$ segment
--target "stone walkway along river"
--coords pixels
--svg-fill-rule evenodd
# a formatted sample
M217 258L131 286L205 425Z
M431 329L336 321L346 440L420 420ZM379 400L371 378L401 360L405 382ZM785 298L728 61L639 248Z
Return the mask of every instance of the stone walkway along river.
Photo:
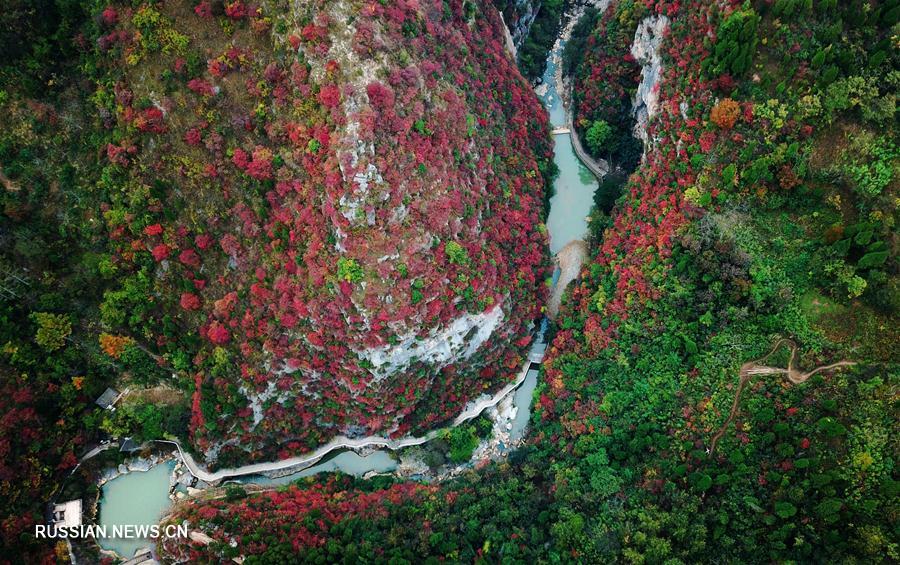
M189 453L185 451L177 441L169 440L156 440L157 443L166 443L174 445L177 449L180 457L192 475L208 483L216 483L229 478L287 470L297 472L315 464L333 451L344 449L362 449L372 447L381 447L393 450L424 444L440 435L447 428L440 428L429 432L423 436L403 438L395 440L379 436L371 436L353 439L342 436L337 437L308 454L291 458L224 469L212 472L199 465ZM480 415L485 409L495 406L522 384L533 364L541 364L547 346L540 331L537 339L528 353L524 365L515 381L508 384L490 398L480 400L468 405L464 411L455 418L449 427L455 427Z

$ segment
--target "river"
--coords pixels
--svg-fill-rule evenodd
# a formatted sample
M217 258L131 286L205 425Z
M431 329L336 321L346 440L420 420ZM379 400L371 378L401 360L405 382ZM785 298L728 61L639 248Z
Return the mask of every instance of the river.
M587 230L587 219L593 204L593 195L598 185L596 178L576 157L569 134L557 134L555 138L555 162L559 169L546 225L550 236L550 252L554 255L569 242L584 238ZM113 479L103 486L99 519L101 524L155 524L172 503L169 497L169 479L174 463L160 464L146 472L132 472ZM376 450L364 456L352 451L344 451L302 471L274 479L258 475L243 477L237 482L264 485L280 485L321 472L338 471L358 476L371 472L384 473L396 470L397 463L388 450ZM560 38L548 56L548 62L542 85L537 91L548 111L552 127L566 127L567 121L566 112L556 88L555 75L565 41ZM532 399L539 371L529 370L523 382L514 392L514 404L518 409L508 434L513 441L524 437L530 417ZM130 558L135 550L149 545L147 540L101 539L100 546Z
M569 133L554 135L555 148L554 160L560 172L554 183L554 194L550 201L550 208L546 224L550 238L550 250L552 255L556 255L566 244L574 240L583 239L587 231L587 218L593 205L593 195L598 186L597 178L576 156ZM542 83L538 90L539 96L547 109L552 128L566 128L568 124L566 111L561 97L557 91L556 73L566 41L560 37L556 42L548 58L546 70L542 78Z

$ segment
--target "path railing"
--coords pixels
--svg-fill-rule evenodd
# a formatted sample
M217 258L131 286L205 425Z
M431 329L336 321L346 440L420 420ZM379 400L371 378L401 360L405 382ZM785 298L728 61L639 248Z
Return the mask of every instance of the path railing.
M581 162L597 177L598 181L603 179L609 172L609 164L604 160L596 160L587 153L584 149L577 133L573 125L571 113L566 105L567 128L569 134L574 152Z

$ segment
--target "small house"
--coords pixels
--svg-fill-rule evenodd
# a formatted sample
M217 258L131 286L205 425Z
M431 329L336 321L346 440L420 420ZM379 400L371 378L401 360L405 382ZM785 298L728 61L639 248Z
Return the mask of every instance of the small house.
M96 400L95 403L103 409L114 410L114 406L119 397L119 392L111 388L107 388Z
M134 441L131 437L126 437L119 440L120 452L129 453L140 450L141 446Z

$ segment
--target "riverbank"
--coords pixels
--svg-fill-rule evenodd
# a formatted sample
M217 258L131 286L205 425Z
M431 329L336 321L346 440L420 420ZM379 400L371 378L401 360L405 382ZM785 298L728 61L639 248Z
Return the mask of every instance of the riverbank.
M560 270L560 274L549 300L547 308L548 319L555 320L558 314L563 295L568 285L578 277L582 265L588 257L588 245L582 240L574 240L565 245L554 258Z
M563 76L562 53L562 46L570 39L575 26L584 13L585 5L579 5L570 17L568 22L561 32L553 49L555 68L554 79L557 93L560 97L566 116L566 126L569 130L569 134L574 152L579 159L594 175L600 182L609 172L609 164L604 159L595 159L584 149L574 124L574 119L571 106L572 98L572 85L570 80ZM601 12L607 9L609 5L609 0L602 0L593 4Z
M86 514L93 522L111 532L114 527L123 525L148 526L155 524L164 511L177 500L201 492L200 488L207 486L197 484L197 480L188 472L177 451L168 451L144 447L141 455L131 456L115 466L108 467L98 473L96 494L86 501L88 505ZM151 539L125 538L95 538L92 550L104 557L117 560L131 559L137 551L152 550L154 544Z
M423 436L394 439L377 436L351 439L344 436L338 436L309 454L281 460L247 465L234 468L227 468L211 472L199 465L190 453L186 452L178 442L173 440L155 440L160 443L166 443L174 445L178 451L181 459L192 475L208 483L214 484L226 479L250 475L264 475L268 473L292 474L303 470L317 463L334 451L345 449L360 450L375 447L388 449L393 451L423 444L436 438L448 428L455 427L480 415L485 409L495 406L523 383L532 364L538 364L542 361L546 345L543 341L543 334L539 333L538 338L526 356L525 363L515 381L505 386L493 396L479 400L465 409L448 427L432 430Z

